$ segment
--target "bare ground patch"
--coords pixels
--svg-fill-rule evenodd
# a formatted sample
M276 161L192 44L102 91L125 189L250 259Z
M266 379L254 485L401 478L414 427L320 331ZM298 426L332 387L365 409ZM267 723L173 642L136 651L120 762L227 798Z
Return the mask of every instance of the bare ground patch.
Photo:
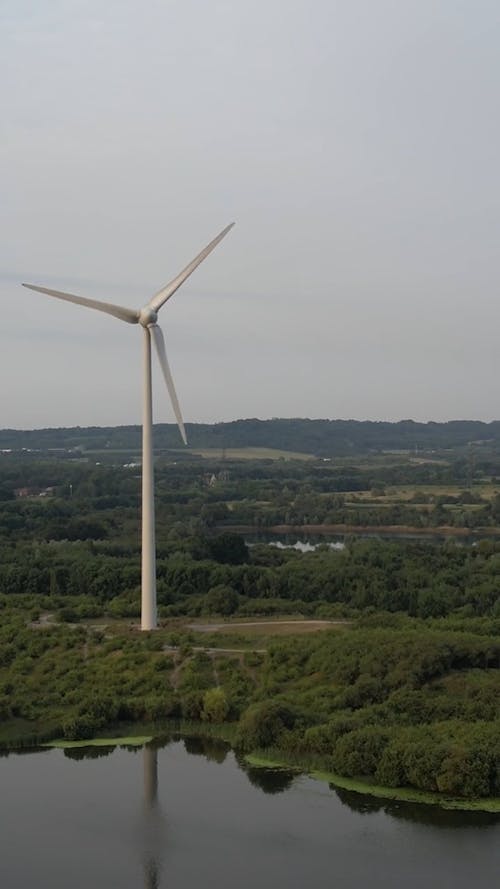
M238 634L255 635L284 635L303 634L340 628L348 625L350 621L340 620L289 619L287 620L272 620L208 623L195 623L187 625L189 629L195 632L205 633L220 632L229 633L235 630Z

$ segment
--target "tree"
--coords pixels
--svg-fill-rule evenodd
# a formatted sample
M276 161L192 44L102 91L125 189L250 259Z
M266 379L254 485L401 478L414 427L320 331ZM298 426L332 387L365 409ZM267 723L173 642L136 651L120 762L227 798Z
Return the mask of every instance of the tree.
M215 614L228 615L232 614L237 610L239 602L239 598L232 588L226 585L217 585L209 590L204 599L204 606L206 611L211 614Z
M203 697L203 709L201 715L204 720L214 723L219 723L224 722L229 711L229 705L224 690L219 687L214 687L206 691Z
M237 741L238 746L246 750L269 747L277 743L280 736L286 730L293 728L295 718L289 708L277 702L265 702L248 707L240 720Z
M438 791L456 796L463 796L469 798L488 796L492 791L490 784L490 778L492 771L492 758L480 750L469 750L457 747L442 761L437 780Z
M211 557L216 561L228 564L241 564L248 561L249 557L249 550L243 538L238 534L228 532L219 535L209 540L209 548Z

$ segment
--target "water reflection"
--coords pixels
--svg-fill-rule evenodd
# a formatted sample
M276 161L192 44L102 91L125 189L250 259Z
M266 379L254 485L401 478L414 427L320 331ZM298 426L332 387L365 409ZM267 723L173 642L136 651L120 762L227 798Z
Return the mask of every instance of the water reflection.
M145 878L144 885L145 889L159 889L159 875L155 861L152 860L145 863Z
M112 745L56 751L34 754L32 762L0 761L4 809L0 885L12 889L34 886L66 889L65 870L71 867L73 889L118 885L124 889L164 889L168 886L191 888L207 881L223 888L251 889L257 884L283 889L298 889L307 884L319 889L359 887L369 880L378 889L405 885L410 889L453 885L458 889L496 885L500 815L444 811L435 807L379 799L316 782L293 771L251 766L232 752L228 744L212 738L183 738L175 734L136 750L133 757L118 747L111 759ZM64 859L54 854L55 837ZM73 862L87 862L86 872Z
M289 789L297 775L294 770L266 768L252 766L242 760L237 763L245 773L250 783L254 786L260 788L265 794L276 794L281 793Z
M330 789L342 803L355 813L368 815L382 812L396 819L439 828L481 827L500 824L500 813L491 813L480 811L465 811L445 809L435 805L383 799L330 785ZM152 813L161 820L161 815L157 809L158 795L158 749L163 749L171 743L181 740L188 755L202 756L209 761L222 765L232 749L228 742L208 736L184 736L174 733L162 738L156 745L144 747L144 795L148 826L151 834L158 833L158 826L153 823ZM238 766L246 775L250 783L267 794L278 794L289 790L298 774L297 770L250 765L243 756L235 755L235 759ZM114 751L115 746L87 747L65 748L64 755L72 760L95 759L108 756ZM150 874L146 887L158 887ZM148 866L151 874L158 872L154 864ZM138 747L128 747L132 751L137 753ZM4 750L0 755L8 755L9 751ZM31 752L27 749L15 753Z
M353 812L364 815L376 814L382 812L396 819L434 827L453 828L495 825L500 824L500 814L475 811L465 811L445 809L435 805L383 799L374 796L340 788L330 783L329 788L339 801ZM289 790L300 773L297 769L278 768L250 765L243 756L236 754L235 761L250 783L267 794L278 794ZM202 736L185 736L175 735L175 740L182 740L186 752L191 755L204 756L207 760L223 764L232 747L227 742L214 738Z
M158 753L171 744L181 744L189 756L202 757L207 761L221 765L229 758L246 776L250 784L265 794L278 795L290 790L300 773L296 770L251 765L240 755L234 754L229 743L216 738L205 736L181 736L175 731L142 748L127 747L134 755L134 760L142 759L142 812L135 828L135 835L138 841L137 855L142 864L144 889L160 889L162 864L167 844L166 821L161 808L159 789ZM431 805L384 799L340 788L330 783L329 788L332 795L351 812L368 818L377 814L383 814L401 822L409 822L438 830L497 828L500 823L500 813L448 810ZM96 760L108 757L117 749L114 745L65 748L64 757L75 762L86 760ZM16 755L33 752L26 749L15 751ZM13 751L1 750L0 755L6 756ZM46 747L36 752L50 753Z
M387 803L387 801L371 796L339 788L332 784L329 785L330 790L334 792L338 799L352 811L361 814L372 814L381 811Z
M155 746L146 745L143 749L144 806L144 850L143 855L144 889L158 889L159 885L163 824L163 820L159 805L158 794L158 750Z
M145 808L147 814L156 808L158 800L158 753L156 748L146 745L143 749L144 796Z
M231 749L230 745L226 742L219 739L208 737L184 737L183 741L185 749L188 754L204 756L207 760L221 764L225 761L228 753Z
M264 793L275 794L289 789L297 772L293 770L251 766L242 756L236 756L236 761L239 767L247 776L251 784L261 789ZM187 753L191 755L202 756L209 761L221 764L225 761L228 754L232 749L229 743L220 739L207 736L184 736L179 738L182 742Z
M345 549L346 544L342 541L338 540L334 541L326 541L324 540L317 543L312 543L306 540L298 540L296 538L294 542L278 541L269 540L268 544L279 549L293 549L303 553L313 552L321 547L337 551L341 551Z
M97 746L75 747L64 748L64 756L72 760L79 761L86 759L96 759L109 756L116 749L116 745L108 745L104 746Z
M163 835L164 820L159 806L158 791L158 749L153 743L142 747L143 769L143 794L144 816L141 823L143 868L144 878L144 889L159 889L161 853L163 842ZM116 750L116 745L90 746L64 748L64 756L72 760L77 761L102 758L108 756ZM128 751L137 754L140 749L135 745L122 745ZM167 746L170 741L166 741L162 746Z
M346 545L346 535L326 535L322 534L310 535L305 534L300 537L293 534L280 534L278 540L275 533L259 533L245 535L245 541L248 546L254 546L260 543L272 546L280 550L293 549L299 552L304 553L314 552L321 547L336 551L341 551L345 549Z
M468 811L445 809L439 806L427 804L384 799L340 788L330 783L330 788L344 805L348 806L351 811L361 814L371 814L382 812L397 819L428 826L454 828L493 825L500 823L500 814L477 811Z
M0 748L0 758L7 758L14 755L17 756L30 755L34 753L44 753L48 754L52 748L46 747L35 747L20 747L12 748L6 747Z

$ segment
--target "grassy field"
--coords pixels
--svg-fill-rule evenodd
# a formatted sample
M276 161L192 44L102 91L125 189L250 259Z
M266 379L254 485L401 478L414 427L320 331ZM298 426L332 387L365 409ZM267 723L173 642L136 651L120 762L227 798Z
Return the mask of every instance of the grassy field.
M169 456L174 458L178 455L184 457L188 454L215 460L257 460L263 459L280 460L299 460L303 461L316 460L316 456L311 454L264 447L218 448L193 448L189 447L184 449L174 448L162 448L156 449L156 456ZM91 449L85 450L85 456L98 457L105 459L111 456L136 461L140 465L142 459L140 451L128 448L118 449Z
M377 505L404 503L408 504L415 495L438 499L446 496L456 497L468 489L463 485L424 485L386 486L381 494L376 490L354 491L351 498L371 503L377 503ZM474 485L470 492L476 497L480 497L486 500L490 500L500 492L498 485L486 483L479 485Z
M219 633L230 634L235 631L240 636L277 636L305 634L328 630L341 629L349 625L350 621L306 620L299 618L291 619L259 620L216 622L210 623L189 624L187 628L197 633Z
M282 460L297 460L306 461L318 459L314 455L303 453L270 448L252 447L244 447L242 448L229 448L225 449L217 448L190 448L188 453L207 458L213 459L240 460L257 460L261 459ZM175 451L170 451L170 453L175 453Z

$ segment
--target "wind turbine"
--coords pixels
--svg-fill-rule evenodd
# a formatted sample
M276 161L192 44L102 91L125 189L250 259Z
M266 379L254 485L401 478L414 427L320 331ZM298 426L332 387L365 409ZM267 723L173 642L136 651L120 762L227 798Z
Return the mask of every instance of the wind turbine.
M143 411L142 440L142 543L141 566L141 630L153 630L157 626L154 489L152 411L151 346L153 340L182 439L187 444L185 429L174 385L167 358L163 334L157 322L159 310L221 241L235 223L231 223L225 228L175 277L160 290L139 310L134 311L126 307L82 297L48 288L30 284L22 284L28 288L73 303L104 312L130 324L140 324L144 330L143 343Z

